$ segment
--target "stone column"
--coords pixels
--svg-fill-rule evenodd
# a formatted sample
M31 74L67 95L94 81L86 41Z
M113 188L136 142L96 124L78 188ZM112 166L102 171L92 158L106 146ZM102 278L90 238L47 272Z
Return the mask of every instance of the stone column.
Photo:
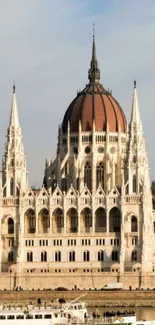
M106 209L106 232L109 233L109 211L110 210Z
M50 225L50 233L54 232L53 231L53 229L52 220L53 222L52 217L52 212L53 212L50 206L49 207L49 211Z
M93 119L93 126L92 141L92 167L91 165L92 169L92 176L91 174L92 178L92 194L94 194L96 190L96 166L95 151L95 147L96 143L95 138L95 122Z
M64 234L66 234L66 209L64 207L63 211L64 215Z
M79 161L79 166L80 166L79 170L80 168L79 177L79 192L81 193L85 185L84 182L84 163L82 166L82 162Z
M78 188L77 187L77 182L76 181L78 176L77 172L76 163L76 157L74 153L73 167L73 179L72 184L74 189Z
M81 224L80 215L79 208L78 211L78 233L80 234L81 230L80 227L81 229Z
M124 273L124 269L125 255L125 245L124 230L125 232L124 225L124 211L122 206L121 212L120 210L121 216L121 227L120 242L121 240L120 247L120 272L121 274ZM122 195L122 202L124 202L123 197ZM123 203L121 204L123 205Z
M38 211L36 206L35 205L35 210L36 224L36 229L35 233L38 234Z
M51 206L52 208L51 196L52 192L51 194L51 189L52 188L48 189L49 197L48 202L48 206L49 218L50 224L49 229L50 227L49 232L50 233L52 233L52 210Z
M22 271L22 263L24 259L23 252L23 246L25 245L25 241L23 240L24 228L24 217L23 212L22 201L21 195L19 198L18 215L18 217L16 214L16 218L18 218L15 223L16 235L16 247L17 261L17 265L16 272L17 270L16 279L16 285L21 286L22 286L21 279Z
M95 233L95 215L93 209L92 212L92 233Z
M1 228L2 222L1 222L0 223L0 240L1 238L0 243L0 272L4 271L2 269L2 252L3 248L2 237L2 233ZM3 216L3 209L2 208L3 198L0 198L0 217L1 215L0 222L2 218Z

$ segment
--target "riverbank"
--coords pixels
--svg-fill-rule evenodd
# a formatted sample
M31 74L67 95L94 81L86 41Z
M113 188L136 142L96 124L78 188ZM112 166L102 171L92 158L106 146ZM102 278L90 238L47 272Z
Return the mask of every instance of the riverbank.
M115 306L122 307L133 307L137 306L142 307L155 307L155 291L111 291L109 292L101 291L49 291L51 290L42 291L0 291L0 304L11 304L9 305L16 304L37 304L38 299L41 299L42 304L47 304L49 305L57 302L59 298L64 298L67 302L73 300L81 296L80 300L86 301L87 306L92 307L111 307Z

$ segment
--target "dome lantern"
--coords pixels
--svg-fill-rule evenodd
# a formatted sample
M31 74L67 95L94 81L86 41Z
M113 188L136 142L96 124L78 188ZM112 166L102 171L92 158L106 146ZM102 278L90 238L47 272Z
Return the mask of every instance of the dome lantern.
M96 48L95 41L95 37L93 34L92 54L92 57L89 70L88 73L88 79L90 80L90 84L91 83L99 82L100 78L100 71L98 67L98 63L96 55Z

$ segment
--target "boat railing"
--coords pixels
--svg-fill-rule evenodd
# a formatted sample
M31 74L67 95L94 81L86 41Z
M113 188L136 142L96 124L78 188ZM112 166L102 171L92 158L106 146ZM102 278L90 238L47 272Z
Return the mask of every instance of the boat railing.
M111 324L117 321L120 323L124 321L124 318L129 317L135 317L135 316L134 312L133 314L127 314L123 313L119 315L109 316L105 316L107 317L98 314L98 315L95 316L97 317L89 317L91 316L86 317L85 322L85 324L90 324L90 322L91 320L91 323L96 324L101 324L99 323L107 324Z

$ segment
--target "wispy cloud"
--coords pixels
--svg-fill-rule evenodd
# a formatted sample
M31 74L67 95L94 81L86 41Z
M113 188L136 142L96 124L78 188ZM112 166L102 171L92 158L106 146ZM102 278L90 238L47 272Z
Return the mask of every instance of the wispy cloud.
M17 98L20 118L24 139L24 144L30 175L30 182L40 184L42 180L45 158L50 156L54 158L57 139L57 129L69 104L76 94L77 89L82 88L87 82L87 74L91 53L92 29L92 21L96 22L96 32L97 54L100 66L102 81L106 88L111 88L114 95L118 100L129 119L132 99L132 80L137 77L140 107L149 154L152 178L155 178L154 159L154 136L153 132L155 115L155 66L154 62L155 44L154 40L155 22L155 2L150 0L133 0L129 1L119 0L84 0L44 0L29 0L25 1L17 0L0 0L0 41L1 45L0 56L0 88L1 104L0 151L3 155L4 141L9 119L11 100L11 87L14 78L17 85Z

